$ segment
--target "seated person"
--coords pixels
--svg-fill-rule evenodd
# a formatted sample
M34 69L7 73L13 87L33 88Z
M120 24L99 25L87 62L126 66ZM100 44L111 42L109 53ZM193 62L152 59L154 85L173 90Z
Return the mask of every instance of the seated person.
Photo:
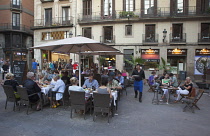
M38 80L35 82L39 85L43 85L45 80L44 78L44 74L40 72L38 74Z
M61 72L62 78L61 76L61 80L63 80L66 85L69 84L70 84L70 78L68 76L68 72L66 70L65 72Z
M152 71L154 72L151 72L151 76L150 74L148 81L149 79L149 84L150 86L154 84L155 82L156 72Z
M167 86L168 87L170 79L169 80L169 75L167 74L166 73L164 79L162 79L162 84L163 86ZM162 89L164 92L162 98L163 100L165 96L167 93L168 95L168 89L164 89L166 88Z
M75 77L79 80L79 72L80 71L76 70L74 75L72 76Z
M110 78L109 76L108 81L107 87L111 89L122 89L121 85L119 85L118 81L114 79L111 77Z
M114 78L118 80L119 84L123 87L124 87L124 77L123 77L121 72L118 72L116 77Z
M193 85L193 84L190 77L187 77L183 86L184 88L184 90L182 90L179 86L179 90L176 90L176 100L173 102L177 103L178 102L180 98L180 94L185 94L186 95L190 93L192 89Z
M19 86L18 82L14 80L14 74L10 73L7 73L5 77L6 78L6 82L5 80L4 85L8 85L12 86L14 91L15 95L16 98L20 98L21 97L17 94L17 90L16 86Z
M99 86L98 81L93 78L93 74L90 74L88 79L86 79L84 83L83 88L91 88L98 89Z
M70 91L84 91L84 89L82 87L78 86L78 79L76 77L72 77L70 80L71 84L71 86L69 86L69 87L68 91L69 89L69 93L70 95Z
M64 93L65 89L65 83L61 80L59 75L57 75L53 78L56 83L55 84L54 89L53 87L51 91L49 91L49 92L50 97L49 98L51 101L51 97L55 96L56 97L56 101L52 101L52 108L55 108L60 105L58 101L61 99L62 99L63 95L62 93ZM62 92L60 93L55 93L57 92ZM50 95L51 93L53 96Z
M170 86L177 87L178 87L178 82L176 76L172 73L169 74L170 80Z
M108 81L108 79L106 78L102 78L101 85L97 90L98 93L103 94L110 94L110 98L112 98L112 96L110 88L107 87Z
M32 72L28 72L27 74L27 78L23 83L23 87L26 87L27 89L28 95L34 94L35 93L39 93L41 92L41 88L37 85L37 83L33 81L35 78L34 73ZM33 95L29 97L29 101L33 103L34 103L40 100L40 98L38 94L34 95ZM37 106L37 110L40 110L40 103L38 103Z

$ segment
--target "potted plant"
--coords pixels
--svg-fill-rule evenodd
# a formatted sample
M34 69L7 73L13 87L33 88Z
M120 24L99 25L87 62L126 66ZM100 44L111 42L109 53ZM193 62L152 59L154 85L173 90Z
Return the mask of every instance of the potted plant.
M105 59L107 58L100 56L96 59L99 61L99 72L100 74L101 66L105 63Z
M129 17L130 18L135 16L134 12L130 11L123 11L119 12L119 17L122 18L128 18Z
M133 58L135 57L131 56L131 60L125 59L126 60L124 61L132 66L133 69L137 63L138 64L144 65L145 61L145 60L140 57Z

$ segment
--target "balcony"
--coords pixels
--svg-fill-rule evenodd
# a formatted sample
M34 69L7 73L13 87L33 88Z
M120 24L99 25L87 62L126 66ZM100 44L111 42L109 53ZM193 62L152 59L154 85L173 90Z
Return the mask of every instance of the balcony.
M54 0L39 0L43 3L50 2L54 2Z
M102 43L111 44L115 43L115 36L107 36L103 37L105 36L100 36L100 42Z
M134 11L117 11L110 13L103 13L103 14L100 12L93 12L89 15L85 15L82 13L78 14L78 19L79 23L97 22L110 21L121 21L125 20L126 21L130 20L134 20L153 19L151 18L157 19L161 19L180 18L193 18L197 16L198 17L209 16L210 14L209 12L205 12L203 13L198 11L199 9L198 7L194 6L187 6L189 7L185 7L182 9L178 9L175 11L171 12L171 11L170 7L163 7L154 9L154 8L146 10L143 10L137 9Z
M19 4L13 4L12 0L10 3L10 9L13 11L22 11L22 6L19 2Z
M201 44L210 44L210 33L198 33L198 43Z
M16 31L23 32L31 34L33 34L33 32L30 28L30 27L20 24L19 26L13 26L12 23L0 23L0 32L9 31Z
M186 44L186 33L177 33L173 34L175 33L170 33L170 43L173 44Z
M72 27L73 25L73 17L55 17L57 18L52 18L52 20L38 19L34 19L36 20L32 21L32 29L37 29L52 28L56 28L69 26Z
M143 42L142 40L143 44L158 44L158 40L159 34L149 34L151 35L142 34L142 36Z

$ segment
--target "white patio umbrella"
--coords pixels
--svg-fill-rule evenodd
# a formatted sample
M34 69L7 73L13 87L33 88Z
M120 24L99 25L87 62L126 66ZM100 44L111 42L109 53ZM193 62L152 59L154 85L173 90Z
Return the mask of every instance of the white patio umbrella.
M79 36L79 37L66 38L66 39L59 40L46 43L33 47L30 48L35 49L39 49L53 51L57 51L67 53L74 53L79 54L79 63L80 65L81 56L81 52L85 52L92 51L92 52L97 51L111 51L116 52L120 51L110 46L103 44L100 43L100 42L84 37ZM79 64L79 84L81 87L81 67Z

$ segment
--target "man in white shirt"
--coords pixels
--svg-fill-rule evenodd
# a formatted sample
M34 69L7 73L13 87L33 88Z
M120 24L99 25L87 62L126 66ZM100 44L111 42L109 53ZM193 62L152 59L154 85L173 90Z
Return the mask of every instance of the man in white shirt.
M54 88L52 88L51 93L55 93L56 94L55 97L56 95L56 102L52 101L52 108L55 108L60 105L58 102L61 98L62 100L63 94L61 93L64 93L65 89L65 83L61 80L59 75L57 75L53 78L54 80L55 81L56 81ZM55 92L60 92L58 93Z

